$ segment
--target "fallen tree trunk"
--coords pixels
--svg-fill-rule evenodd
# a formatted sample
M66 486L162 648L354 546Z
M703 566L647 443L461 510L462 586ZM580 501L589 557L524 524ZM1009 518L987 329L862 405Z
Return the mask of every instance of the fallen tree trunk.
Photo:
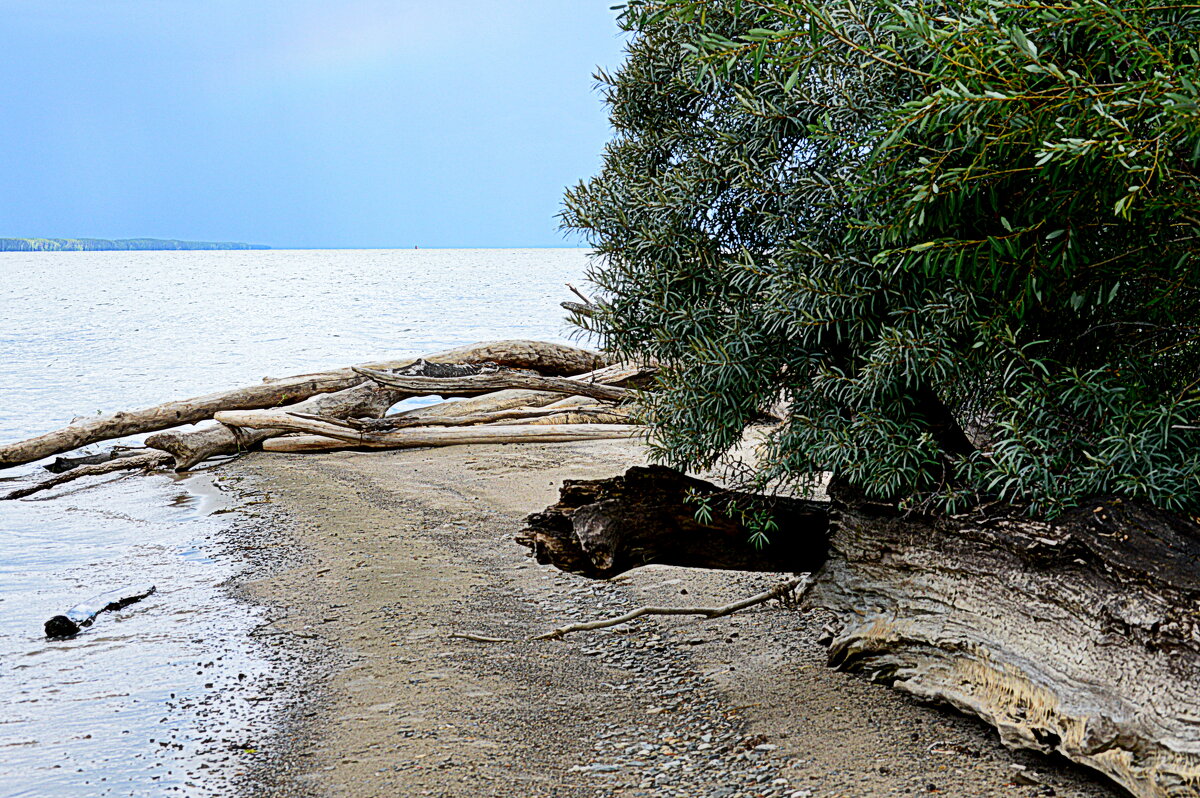
M582 423L629 423L629 413L620 408L598 405L572 405L564 407L556 403L545 407L519 407L497 411L432 418L421 416L378 418L341 418L296 412L289 408L285 411L243 411L247 413L269 413L286 412L293 417L335 424L353 432L364 433L378 433L418 427L444 426L467 426L503 423L507 424Z
M0 468L7 468L76 449L95 442L161 430L209 419L217 410L264 408L294 403L317 394L339 391L361 384L366 379L350 368L265 381L261 384L166 403L143 409L80 419L65 427L27 440L0 446ZM515 340L477 344L448 351L432 358L442 362L492 362L506 367L535 369L546 374L576 374L600 368L604 362L600 355L571 347L532 341ZM400 368L416 361L415 357L401 360L365 364L370 369Z
M817 570L808 603L834 613L829 662L836 667L861 672L906 692L978 715L998 729L1005 744L1061 755L1101 772L1140 798L1183 798L1200 792L1200 529L1194 522L1121 500L1103 499L1051 523L1003 513L944 518L903 515L834 484L829 505L809 504L797 521L782 518L772 546L785 544L760 567L778 571ZM622 479L565 483L559 503L531 517L518 539L541 560L575 573L603 578L647 562L722 568L742 561L747 531L731 517L713 519L718 535L687 517L696 511L685 490L662 490L673 481L712 496L716 486L635 468ZM704 547L692 547L695 536L707 536ZM802 556L781 556L799 547Z
M382 385L400 389L415 395L467 395L488 393L504 389L526 389L580 395L607 401L621 401L632 396L629 390L595 382L548 377L510 372L503 372L455 378L443 378L400 375L367 368L355 367L355 371Z
M772 521L781 528L796 531L761 548L750 543L745 528L737 517L721 511L727 502L744 507L759 503L757 497L724 491L711 484L660 466L630 468L625 475L603 480L564 481L558 503L528 517L516 541L530 549L538 562L592 578L609 578L630 569L652 563L692 567L763 571L813 571L821 566L827 546L828 510L825 504L786 498L776 499L768 509ZM697 503L688 497L695 495L718 499L709 523L696 521Z
M830 662L840 668L862 672L912 694L977 715L996 727L1006 745L1059 754L1104 773L1138 797L1179 798L1200 795L1200 531L1194 523L1120 500L1098 500L1050 524L1016 516L928 519L898 516L835 490L840 513L827 564L814 585L811 601L835 613L837 630L831 641Z
M628 438L645 435L645 428L635 425L610 425L606 424L541 426L521 425L491 425L464 427L423 427L378 433L366 433L311 419L286 419L281 417L271 423L286 423L290 428L313 434L305 437L315 437L333 441L340 448L394 449L471 444L560 442ZM261 418L244 411L226 411L218 414L218 419L227 424L261 423ZM294 447L296 438L278 438L263 447L269 451L302 451Z

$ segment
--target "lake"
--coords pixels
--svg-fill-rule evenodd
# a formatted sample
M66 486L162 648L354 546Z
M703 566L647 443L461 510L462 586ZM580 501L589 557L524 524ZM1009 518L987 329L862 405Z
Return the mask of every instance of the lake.
M240 602L222 585L247 567L238 551L233 492L205 471L191 475L113 475L83 480L25 500L0 502L0 705L0 796L216 794L237 764L237 754L280 718L281 703L247 699L254 691L269 692L278 669L252 631L268 620L264 608ZM564 283L580 284L589 255L579 249L403 250L0 253L0 444L62 427L74 417L140 407L278 377L375 360L421 355L476 341L515 337L572 342L558 302L573 298ZM158 585L158 593L117 613L107 613L74 640L50 642L41 634L44 620L104 590L147 582ZM46 472L35 464L0 472L0 494L27 483Z

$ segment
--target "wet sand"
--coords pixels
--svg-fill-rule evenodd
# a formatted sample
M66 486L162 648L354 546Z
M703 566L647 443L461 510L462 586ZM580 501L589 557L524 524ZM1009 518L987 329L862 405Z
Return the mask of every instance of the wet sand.
M771 605L710 622L684 618L651 619L553 642L480 643L448 637L458 630L518 640L569 621L607 617L647 603L721 605L767 588L782 575L698 571L652 566L600 584L535 565L511 539L524 515L554 502L562 479L608 477L644 460L640 448L627 440L577 444L457 447L403 452L249 456L227 471L267 500L246 510L259 534L298 554L238 588L245 595L268 606L273 622L257 631L290 664L291 719L238 782L248 796L892 796L921 794L1109 798L1122 794L1059 762L1003 749L994 733L976 721L922 705L883 686L827 669L819 639L824 618Z

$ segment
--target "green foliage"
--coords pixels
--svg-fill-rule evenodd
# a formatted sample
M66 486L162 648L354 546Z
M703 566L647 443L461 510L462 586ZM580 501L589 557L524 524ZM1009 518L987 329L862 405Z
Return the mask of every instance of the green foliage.
M773 434L759 479L784 481L830 470L880 499L953 510L995 498L1050 516L1093 494L1116 493L1195 513L1200 502L1200 7L1184 3L980 0L938 3L834 0L637 0L622 17L633 34L627 62L616 75L600 75L616 135L599 176L567 193L564 222L585 232L598 253L591 276L609 303L590 323L611 349L629 356L653 355L668 366L646 408L659 458L681 467L711 466L761 410L781 396L792 405L792 419Z

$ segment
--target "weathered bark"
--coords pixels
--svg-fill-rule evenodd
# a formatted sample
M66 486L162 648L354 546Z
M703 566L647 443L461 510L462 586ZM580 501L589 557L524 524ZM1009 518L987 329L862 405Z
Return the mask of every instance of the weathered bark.
M523 425L490 425L463 427L422 427L375 433L363 432L335 424L310 418L289 417L285 411L221 411L216 418L223 423L236 426L269 423L278 428L284 428L340 441L343 448L395 449L472 444L505 443L556 442L628 438L646 434L644 427L612 424L539 426ZM269 451L295 451L272 446ZM284 443L282 439L273 444Z
M631 424L634 420L631 412L626 408L620 407L585 406L559 410L553 414L539 417L531 416L514 423L536 426L541 425L588 424Z
M335 392L361 384L366 379L350 368L265 381L261 384L166 403L143 409L80 419L66 427L27 440L0 446L0 469L34 461L100 441L151 432L206 420L219 410L273 407L297 402L317 394ZM604 361L600 355L571 347L533 341L515 340L477 344L449 351L429 359L444 362L491 362L512 368L531 368L547 374L577 374L601 367ZM389 369L410 365L415 359L407 359L366 364L367 369Z
M995 725L1006 745L1059 753L1102 772L1137 796L1181 798L1200 794L1200 531L1193 523L1120 500L1099 500L1056 522L1042 523L1019 517L925 519L897 516L837 492L841 507L827 565L816 581L811 600L838 616L829 656L834 666L866 673L922 698L946 702Z
M123 470L150 469L166 466L171 460L169 455L159 452L151 452L120 458L97 464L83 465L32 485L12 491L0 498L4 500L12 500L26 497L70 482L83 477L101 475Z
M592 481L565 480L557 504L527 517L517 542L531 549L538 562L592 578L608 578L638 566L654 563L692 567L763 571L814 571L822 564L827 544L828 508L825 504L789 498L776 498L765 508L779 528L793 531L760 548L750 543L744 525L724 511L729 500L744 509L761 503L758 497L723 491L716 486L659 466L630 468L624 476ZM713 498L711 520L703 525L696 520L697 503L688 500L691 494Z
M556 392L586 396L606 401L620 401L631 397L631 392L625 389L588 381L549 377L511 372L502 372L455 378L440 378L400 375L356 366L355 371L382 385L400 389L415 395L450 395L463 396L493 392L504 389L524 389Z
M798 520L780 519L776 545L803 540L802 556L763 561L763 570L812 570L823 560L808 601L835 614L829 661L839 668L858 671L925 699L945 702L995 725L1007 745L1057 753L1102 772L1140 798L1181 798L1200 794L1200 528L1194 522L1118 499L1098 500L1051 524L1008 513L936 518L900 514L834 484L830 506L810 505ZM533 548L540 561L586 576L605 577L648 562L738 568L747 533L734 519L722 519L723 535L714 535L688 518L695 506L682 501L686 490L663 491L657 483L674 479L696 491L713 491L709 484L634 469L623 479L565 483L560 503L530 518L518 541ZM675 555L677 546L696 551L689 558Z
M519 407L488 412L438 417L416 416L379 418L349 418L342 420L333 417L301 414L286 410L294 416L335 423L354 431L370 433L386 432L417 427L442 426L466 426L501 423L543 424L548 423L629 423L629 413L621 408L591 404L562 406L556 403L545 407Z

